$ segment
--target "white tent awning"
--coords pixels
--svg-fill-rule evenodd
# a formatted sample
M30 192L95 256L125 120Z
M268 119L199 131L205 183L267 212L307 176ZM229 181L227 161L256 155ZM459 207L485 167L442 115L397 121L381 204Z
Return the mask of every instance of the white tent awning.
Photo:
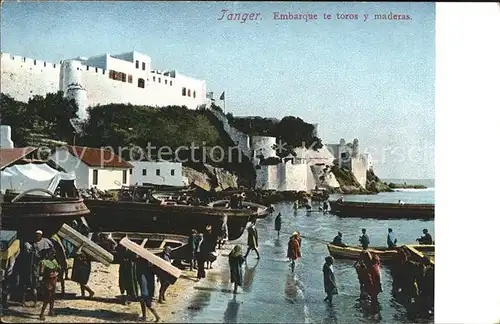
M60 180L75 180L76 178L74 173L66 173L58 171L45 164L25 164L21 165L15 165L8 167L1 171L1 192L4 193L7 189L11 189L22 192L31 189L40 188L49 190L50 192L54 192L58 185Z

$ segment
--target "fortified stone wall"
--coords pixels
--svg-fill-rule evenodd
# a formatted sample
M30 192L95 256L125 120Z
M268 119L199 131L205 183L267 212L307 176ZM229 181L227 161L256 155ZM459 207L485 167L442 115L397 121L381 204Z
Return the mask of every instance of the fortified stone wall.
M1 53L1 92L10 96L19 101L26 102L33 96L38 95L44 96L48 93L55 93L59 91L61 87L60 83L61 65L43 61L44 60L35 60L19 56L12 56L8 53Z
M124 78L119 80L112 78L114 72L100 68L82 64L79 60L65 60L62 68L62 61L58 64L17 56L12 56L8 53L1 53L1 76L2 92L11 96L16 100L26 102L34 95L44 96L48 93L63 91L66 96L73 98L81 105L79 115L86 111L87 106L103 105L113 103L128 103L136 105L163 106L172 105L186 106L191 109L195 109L206 102L206 81L190 78L177 73L171 75L158 71L146 73L147 77L137 74L126 74ZM143 87L139 87L139 79L143 80Z

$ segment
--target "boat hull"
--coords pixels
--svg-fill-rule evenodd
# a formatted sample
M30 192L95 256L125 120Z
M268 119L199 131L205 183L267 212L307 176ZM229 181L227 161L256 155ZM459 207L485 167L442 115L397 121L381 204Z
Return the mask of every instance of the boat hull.
M249 208L253 211L255 212L255 218L262 219L266 218L270 213L270 209L265 206L256 203L245 201L243 201L242 204L243 208ZM209 206L214 207L226 208L227 209L225 206L230 204L230 200L217 200L217 201L210 203Z
M401 205L397 204L375 203L353 202L349 202L339 203L334 201L330 201L330 205L331 213L341 217L373 218L384 219L434 219L434 204L407 204Z
M342 247L331 244L327 244L327 247L330 254L335 259L358 260L362 251L363 251L362 247L352 246ZM382 262L387 262L395 260L398 254L397 249L377 248L370 248L366 250L373 254L377 254Z
M190 235L193 228L199 231L204 231L207 225L211 225L213 234L220 235L222 224L222 218L225 213L228 217L229 240L235 240L241 237L253 212L249 210L235 210L202 206L170 205L166 205L105 200L84 200L91 213L86 219L92 231L107 232L130 232L153 233L169 233L183 235Z
M82 199L76 198L66 198L43 196L27 195L18 200L12 199L12 197L4 196L5 201L2 204L2 215L1 223L2 229L17 230L19 238L26 239L33 239L36 230L43 230L44 236L49 237L58 232L62 225L81 218L90 214L90 210L87 208Z

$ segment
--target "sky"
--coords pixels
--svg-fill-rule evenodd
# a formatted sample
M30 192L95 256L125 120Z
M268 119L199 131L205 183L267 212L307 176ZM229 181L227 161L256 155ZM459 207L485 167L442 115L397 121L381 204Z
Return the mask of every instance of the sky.
M81 56L88 57L106 53L117 54L134 50L152 57L152 69L175 70L182 74L207 81L207 91L213 91L216 98L225 90L226 110L236 116L253 116L272 117L297 116L310 123L318 123L318 134L324 143L338 143L342 137L349 143L355 138L359 139L361 151L372 154L375 173L382 178L434 178L435 3L379 3L239 2L72 2L21 2L3 1L2 6L1 51L50 62ZM274 20L274 12L285 14L317 14L317 20ZM257 20L243 22L226 19L228 13L259 13ZM408 14L412 20L374 20L374 14ZM337 19L337 14L358 14L358 20ZM325 19L324 14L330 14L332 19ZM224 9L229 11L220 19ZM364 22L364 13L370 16Z

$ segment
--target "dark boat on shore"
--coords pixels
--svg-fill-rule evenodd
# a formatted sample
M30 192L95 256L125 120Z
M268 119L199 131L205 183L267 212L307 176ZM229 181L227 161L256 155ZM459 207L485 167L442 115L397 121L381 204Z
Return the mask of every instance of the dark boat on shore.
M43 230L44 236L48 237L58 232L62 225L81 218L90 214L89 210L86 206L81 198L65 198L57 197L49 191L42 189L33 189L20 193L7 192L3 197L1 219L1 229L17 230L19 238L33 239L36 230ZM47 195L34 195L35 192L42 192Z
M247 201L243 201L242 204L243 209L248 209L252 210L255 214L257 218L262 219L267 217L271 212L271 210L267 207L266 206L251 202ZM218 200L208 204L209 207L219 207L228 209L231 207L227 207L230 205L230 200Z
M193 228L199 231L204 231L207 225L211 225L213 234L220 235L222 227L223 218L227 215L227 223L229 240L236 240L243 234L249 221L257 216L256 212L250 209L229 209L221 207L215 207L178 204L173 201L169 202L156 199L152 196L151 190L142 193L141 188L125 187L118 193L118 200L84 199L86 205L92 213L86 219L92 231L105 232L130 232L153 233L169 233L183 235L190 235Z
M403 204L381 203L353 202L348 202L330 201L330 212L338 216L343 217L375 218L384 219L434 219L434 204Z

